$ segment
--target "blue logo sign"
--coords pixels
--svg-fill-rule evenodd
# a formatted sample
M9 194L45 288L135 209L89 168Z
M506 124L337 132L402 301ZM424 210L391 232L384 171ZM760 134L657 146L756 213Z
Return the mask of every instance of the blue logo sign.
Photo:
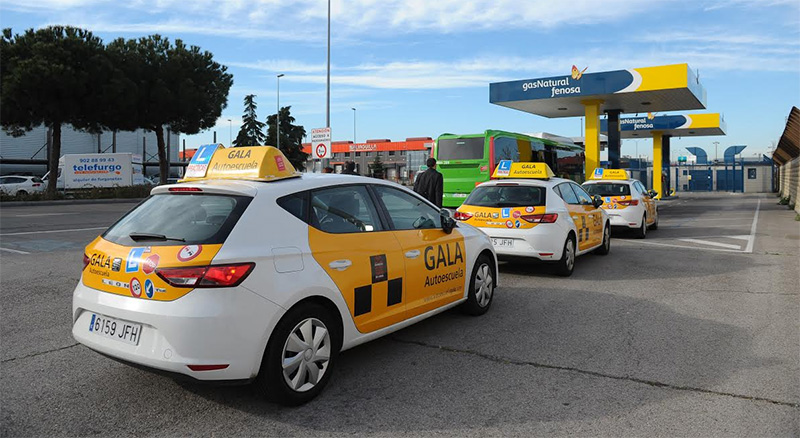
M209 163L211 157L212 157L218 146L217 144L209 144L200 146L194 155L191 161L194 164L205 164Z
M144 286L145 293L148 298L152 298L154 295L154 286L153 282L149 279L146 279Z
M501 211L502 218L509 218L510 216L510 208L503 208Z
M139 270L140 260L141 260L143 253L148 249L143 247L135 248L130 250L127 260L126 264L125 273L138 272Z
M596 168L594 171L594 177L597 178L602 178L603 173L604 169L602 168Z
M522 223L518 220L516 220L515 224L516 228L520 228L521 224Z
M511 160L501 160L498 167L500 171L510 171L512 162Z

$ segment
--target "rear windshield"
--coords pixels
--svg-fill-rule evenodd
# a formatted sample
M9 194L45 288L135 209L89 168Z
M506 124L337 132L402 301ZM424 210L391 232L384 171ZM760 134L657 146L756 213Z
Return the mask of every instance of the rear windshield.
M437 160L459 160L484 159L484 137L476 137L474 138L442 139L438 140L437 151Z
M591 195L608 196L626 196L631 194L629 184L600 183L593 183L581 186Z
M148 198L116 223L103 235L104 239L125 246L156 246L190 244L219 244L223 243L253 198L242 196L198 194L159 194ZM131 234L138 237L132 239Z
M487 207L515 207L538 206L544 206L545 202L546 188L530 186L484 186L482 187L477 187L463 203L467 205Z

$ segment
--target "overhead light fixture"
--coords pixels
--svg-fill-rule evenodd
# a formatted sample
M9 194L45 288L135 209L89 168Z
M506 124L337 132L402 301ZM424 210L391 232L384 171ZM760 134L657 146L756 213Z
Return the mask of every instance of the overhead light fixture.
M643 101L645 102L641 102L641 104L646 106L651 105L651 102L649 101Z
M558 110L560 111L564 111L568 110L568 108L564 107L559 107Z

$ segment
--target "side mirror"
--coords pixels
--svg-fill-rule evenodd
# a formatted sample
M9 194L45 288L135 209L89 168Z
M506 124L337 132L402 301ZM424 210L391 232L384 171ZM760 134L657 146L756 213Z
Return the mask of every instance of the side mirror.
M648 191L648 195L652 198L655 198L658 194L659 193L655 191L651 189L651 190Z
M593 206L596 208L600 207L604 202L602 198L598 195L594 195L592 196Z
M451 216L449 210L443 208L440 212L440 220L442 229L446 234L450 234L456 226L456 222Z

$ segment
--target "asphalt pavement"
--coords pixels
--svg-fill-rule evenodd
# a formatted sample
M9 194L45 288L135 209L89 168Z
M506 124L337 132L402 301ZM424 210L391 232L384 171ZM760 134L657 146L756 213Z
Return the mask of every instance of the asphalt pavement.
M484 317L469 317L452 310L342 354L332 381L319 398L299 408L285 408L261 400L249 387L223 387L185 383L120 364L76 344L71 335L71 293L80 276L83 247L135 204L108 204L0 207L0 436L148 435L175 436L443 435L454 436L522 435L641 436L800 436L800 221L771 194L681 194L679 199L660 202L660 227L641 241L626 233L614 233L610 255L578 257L574 275L566 279L551 275L545 266L529 263L503 263L493 307Z

